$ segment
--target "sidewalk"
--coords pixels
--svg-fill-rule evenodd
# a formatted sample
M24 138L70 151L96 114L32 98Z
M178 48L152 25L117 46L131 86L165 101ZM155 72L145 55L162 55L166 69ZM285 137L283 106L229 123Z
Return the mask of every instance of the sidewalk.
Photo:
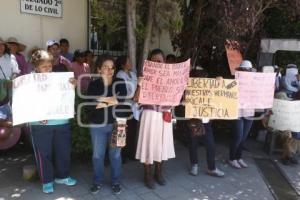
M39 182L29 182L22 180L22 167L27 164L32 164L33 160L32 155L28 154L21 154L17 156L9 155L0 158L0 200L16 199L35 200L77 200L82 199L86 200L99 199L106 199L113 200L117 199L130 200L194 200L251 200L255 199L264 200L270 200L274 199L255 165L250 153L245 153L245 159L249 164L249 168L239 170L233 169L225 163L229 151L226 146L220 145L217 146L217 166L226 173L225 178L218 178L205 175L205 152L203 147L199 148L201 164L200 173L196 177L189 175L188 170L189 165L187 148L180 144L176 144L176 158L167 162L164 168L168 185L166 186L159 186L154 190L147 189L143 184L143 170L142 165L137 162L129 162L123 165L123 180L122 182L123 190L121 194L116 196L112 194L108 181L100 192L96 195L92 195L89 191L92 175L92 168L91 163L73 164L71 175L78 179L78 184L73 187L68 187L59 185L55 187L55 192L49 195L43 194ZM109 176L109 171L105 174Z

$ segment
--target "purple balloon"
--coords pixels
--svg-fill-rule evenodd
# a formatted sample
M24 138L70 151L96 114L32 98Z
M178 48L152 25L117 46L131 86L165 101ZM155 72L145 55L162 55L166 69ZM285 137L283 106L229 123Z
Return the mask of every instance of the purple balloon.
M14 129L7 127L0 127L0 141L4 141L8 138L9 138L12 133L12 130Z

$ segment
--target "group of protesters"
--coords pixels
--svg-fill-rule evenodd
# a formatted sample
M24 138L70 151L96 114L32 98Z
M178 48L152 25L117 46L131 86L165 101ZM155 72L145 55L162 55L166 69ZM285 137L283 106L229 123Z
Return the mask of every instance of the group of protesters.
M11 87L10 81L16 77L30 73L74 72L74 79L68 80L91 100L94 106L87 106L88 119L90 126L91 143L93 148L92 160L93 164L93 179L90 191L94 194L99 192L104 182L104 164L107 148L111 171L111 185L113 193L118 194L122 191L121 184L122 159L138 159L144 166L144 181L146 186L151 189L155 189L155 184L166 185L166 180L163 173L163 162L175 157L175 152L173 138L173 128L171 112L172 106L148 105L139 105L138 101L143 78L138 76L133 70L130 60L127 56L121 56L116 59L108 55L100 55L94 62L94 54L89 51L76 50L73 54L69 52L70 45L67 39L55 40L47 40L46 45L46 50L35 48L30 53L28 63L21 52L27 47L15 38L10 38L6 41L0 38L0 77L6 87ZM52 193L54 189L54 183L72 186L76 184L77 180L70 176L71 130L68 118L67 119L47 120L29 123L33 148L36 160L36 164L42 184L43 193ZM190 174L196 176L199 170L197 150L199 139L203 138L207 154L207 175L222 177L226 174L215 166L215 145L212 125L210 119L203 119L199 122L203 127L205 134L199 135L194 134L193 127L200 124L191 124L189 131L189 153L191 165ZM238 119L233 120L233 138L229 148L229 164L235 169L247 168L248 164L241 158L245 143L253 123L254 109L239 109ZM121 106L124 101L130 104L133 119L127 119L127 145L123 148L110 145L116 118L127 118L121 113L113 113L117 107ZM288 64L286 75L282 77L277 72L276 83L276 92L284 92L290 99L295 99L300 87L297 66ZM12 100L6 99L0 103L0 126L12 127L10 105ZM153 62L164 63L175 63L177 58L173 55L166 56L161 49L155 49L150 52L148 59ZM254 67L250 61L244 60L236 70L254 72ZM91 73L98 74L97 78L92 78ZM292 161L296 164L297 160L291 156ZM118 82L123 84L114 84Z

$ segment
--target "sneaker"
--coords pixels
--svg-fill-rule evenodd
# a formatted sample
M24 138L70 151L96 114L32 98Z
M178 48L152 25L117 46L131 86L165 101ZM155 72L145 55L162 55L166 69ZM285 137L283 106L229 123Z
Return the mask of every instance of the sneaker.
M191 175L196 176L198 175L198 164L193 164L191 168L190 173Z
M101 185L93 184L90 189L91 193L93 194L97 194L100 190L102 188Z
M118 194L120 194L122 190L119 184L115 184L117 185L112 185L112 189L113 193L117 195Z
M42 185L43 189L43 192L47 194L55 192L54 191L53 182L49 182L51 183L47 183Z
M231 161L230 159L229 163L233 168L240 169L242 168L240 165L237 160L233 160Z
M207 174L211 176L220 177L224 177L225 173L217 168L214 170L207 170Z
M240 159L238 161L239 165L243 168L248 168L248 166L245 162L244 160Z
M76 180L70 177L62 179L55 179L55 183L59 184L63 184L69 186L73 186L78 182Z

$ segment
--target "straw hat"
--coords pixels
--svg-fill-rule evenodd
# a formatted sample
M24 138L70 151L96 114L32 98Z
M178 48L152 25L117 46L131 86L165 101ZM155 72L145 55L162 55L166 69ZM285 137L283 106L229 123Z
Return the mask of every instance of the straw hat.
M17 44L19 49L18 49L20 52L25 50L26 47L27 46L19 42L18 41L15 37L11 37L7 39L6 43L9 43L7 44L12 43Z

